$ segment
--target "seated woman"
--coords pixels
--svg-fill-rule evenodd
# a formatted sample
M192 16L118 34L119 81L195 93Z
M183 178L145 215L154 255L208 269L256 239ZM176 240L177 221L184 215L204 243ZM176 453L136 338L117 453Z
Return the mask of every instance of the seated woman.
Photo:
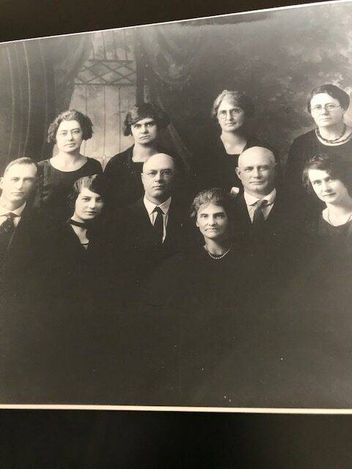
M277 376L272 380L273 395L290 405L297 406L298 401L303 407L350 407L352 403L351 395L352 383L350 370L352 365L351 341L352 329L351 313L352 245L352 163L340 160L337 155L330 156L319 153L306 162L303 174L304 187L324 205L319 217L311 218L307 226L307 236L305 246L304 264L287 290L275 312L277 333L276 341L281 349L279 356L283 359L277 362Z
M324 246L335 259L339 256L339 261L346 259L346 255L350 256L352 253L352 162L341 161L338 158L320 154L315 156L306 163L303 173L303 181L308 191L313 192L324 203L325 207L321 214L315 231L322 242Z
M115 381L112 369L119 377L118 366L119 348L118 306L110 302L108 250L106 240L107 231L104 222L105 181L102 174L81 177L74 184L68 199L71 217L57 229L52 239L52 261L47 276L46 289L43 293L48 294L48 306L40 321L40 331L47 343L47 356L43 361L44 377L50 376L50 384L44 388L47 396L55 402L99 402L99 399L112 399L108 391ZM115 300L120 290L116 278L114 278Z
M141 176L143 164L150 156L164 151L160 148L159 135L161 130L167 127L169 120L168 116L157 106L150 103L145 103L140 105L136 105L127 113L124 121L123 132L125 136L132 136L134 140L134 144L126 150L112 157L109 161L104 172L108 181L109 197L109 202L112 207L126 207L139 199L143 194L143 186L141 180Z
M104 230L104 219L102 215L105 197L105 180L102 174L88 176L78 179L74 184L68 197L68 203L71 216L65 223L58 225L55 240L53 240L53 248L55 252L55 261L52 268L53 289L57 289L57 297L74 304L83 304L91 306L92 302L97 303L105 287L106 255L106 230Z
M82 142L91 138L92 134L92 123L89 117L76 110L69 110L59 114L49 126L48 135L48 142L57 144L58 153L50 158L39 162L39 175L38 204L54 218L58 220L65 220L70 215L67 210L66 203L67 196L76 180L83 177L103 172L100 163L95 159L84 156L80 153Z
M203 238L203 245L166 261L147 284L142 321L149 321L149 327L140 328L145 341L146 329L153 338L149 341L155 345L149 347L149 357L155 356L155 363L160 363L158 379L158 390L169 389L175 392L174 399L179 399L178 404L230 405L236 389L239 404L241 402L239 386L240 380L246 380L241 371L234 373L239 368L250 369L242 359L251 355L253 348L254 332L261 327L262 308L258 317L250 304L254 305L253 272L250 260L244 248L232 242L232 209L233 199L222 189L214 188L198 193L191 206L191 216ZM145 370L154 368L146 365ZM169 393L169 403L173 399ZM140 344L141 337L135 341ZM162 331L159 324L163 324Z
M330 84L324 84L313 89L310 93L307 100L307 109L315 123L316 127L308 132L297 137L292 144L289 151L286 170L286 180L292 196L298 205L310 203L310 212L319 212L320 203L316 200L312 199L308 199L302 188L301 179L303 170L307 162L314 156L322 153L338 160L348 161L352 161L352 128L348 126L344 123L344 115L349 106L350 98L348 94L337 86Z
M197 164L199 167L196 171L199 184L202 188L218 186L230 191L232 187L241 188L242 185L235 172L237 165L239 155L245 150L253 146L260 146L259 140L251 134L249 123L250 119L254 114L254 106L250 97L242 92L235 90L231 91L223 90L214 101L212 109L212 116L219 126L221 131L214 141L202 153Z

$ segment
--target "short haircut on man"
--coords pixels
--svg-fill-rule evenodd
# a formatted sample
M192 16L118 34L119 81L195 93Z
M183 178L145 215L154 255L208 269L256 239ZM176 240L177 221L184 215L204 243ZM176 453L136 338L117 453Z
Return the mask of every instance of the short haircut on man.
M32 159L29 157L20 157L22 158L18 158L9 162L7 166L6 166L3 174L5 175L12 166L17 165L33 165L36 169L38 172L38 166L36 162Z

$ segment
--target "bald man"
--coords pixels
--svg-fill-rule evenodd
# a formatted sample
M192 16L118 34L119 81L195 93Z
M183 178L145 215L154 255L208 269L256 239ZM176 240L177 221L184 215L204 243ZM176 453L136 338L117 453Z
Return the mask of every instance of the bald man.
M302 235L303 226L299 223L297 215L293 214L285 194L277 185L277 165L275 157L272 151L264 147L256 146L246 150L240 155L236 172L243 185L243 193L237 196L234 203L235 234L245 247L249 249L258 268L258 272L265 272L270 269L280 277L282 269L286 270L286 264L290 263L293 251L297 251Z
M115 238L114 244L115 248L115 263L123 266L124 277L129 286L129 302L137 298L140 287L149 277L155 268L164 260L180 250L185 244L184 225L187 217L185 207L176 201L174 192L176 172L174 159L166 154L160 153L152 156L144 163L141 178L144 189L144 195L134 204L122 210L118 216L115 232L119 231Z

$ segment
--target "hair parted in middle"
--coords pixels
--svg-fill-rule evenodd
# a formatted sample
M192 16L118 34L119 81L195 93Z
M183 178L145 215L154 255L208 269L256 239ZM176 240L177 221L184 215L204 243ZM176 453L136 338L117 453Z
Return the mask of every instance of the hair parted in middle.
M123 133L125 137L131 135L131 126L135 124L139 121L146 118L150 118L154 120L157 126L158 130L165 128L169 125L170 121L169 116L161 108L154 104L150 103L141 103L143 104L133 106L127 113L124 120L123 127Z
M86 115L74 109L72 109L60 113L53 121L50 125L48 131L48 143L56 143L56 135L59 127L62 121L71 121L75 120L79 123L82 131L82 139L87 140L91 138L93 134L93 125L91 119Z
M203 190L196 195L191 205L190 210L190 215L191 219L195 222L197 218L197 215L201 207L206 205L213 204L217 206L222 207L226 213L229 219L233 218L232 214L233 212L233 197L227 193L224 189L220 188L213 188L209 189Z
M309 177L309 170L313 169L325 171L331 176L331 178L340 180L344 184L347 189L349 194L352 196L352 163L348 161L342 161L338 159L323 153L314 155L306 164L303 171L302 180L304 186L309 193L314 193Z
M243 92L235 90L223 90L216 98L214 101L211 112L211 116L215 119L217 119L218 108L219 108L223 100L226 99L232 102L243 110L246 118L251 118L254 114L254 105L252 99Z

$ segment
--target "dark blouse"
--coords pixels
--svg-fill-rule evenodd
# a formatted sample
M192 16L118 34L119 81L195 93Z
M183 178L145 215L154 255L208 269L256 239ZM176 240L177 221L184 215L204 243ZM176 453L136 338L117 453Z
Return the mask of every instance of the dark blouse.
M106 175L108 187L108 200L110 205L116 207L124 207L133 203L143 195L144 191L141 180L141 176L143 165L142 161L136 163L132 161L133 151L134 146L131 146L126 150L112 157L107 164L103 173Z
M219 136L218 136L211 146L203 151L195 165L195 174L197 189L200 190L213 187L221 187L229 191L233 186L241 188L242 184L236 173L235 169L238 165L239 154L228 154ZM254 136L253 137L249 137L243 151L254 146L268 146L263 142Z
M133 162L132 158L134 145L124 151L112 157L107 164L104 171L104 175L106 176L108 187L108 197L109 205L115 208L121 208L129 206L141 198L144 194L144 190L141 177L143 166L143 162ZM178 170L183 176L184 172L183 162L174 155L170 155L175 157ZM169 153L161 148L157 149L161 152Z
M324 206L314 194L308 194L303 186L302 181L303 170L307 161L317 154L322 153L326 154L331 157L337 158L343 161L348 161L352 162L352 139L340 145L328 146L320 142L315 134L315 130L311 130L295 139L290 147L288 157L286 169L286 183L287 187L290 192L292 200L298 206L304 207L308 214L318 214Z
M101 165L96 159L88 158L86 163L80 168L74 171L60 171L52 166L49 159L38 162L39 170L39 183L37 204L50 214L52 218L63 221L67 219L71 214L72 209L68 208L67 203L67 197L70 192L75 181L82 177L89 176L95 174L102 173L102 169Z
M321 216L319 221L318 230L318 235L324 245L329 252L327 253L332 257L339 258L340 261L346 260L346 256L348 257L347 262L351 262L352 246L352 220L342 225L334 226L329 223Z
M58 226L55 235L52 240L51 248L54 252L51 257L54 259L50 273L53 295L61 301L67 302L70 309L74 304L91 308L97 306L102 297L103 292L106 287L107 273L106 274L107 256L107 247L105 238L106 234L103 225L93 225L87 235L89 238L87 249L81 244L77 235L70 224L67 222Z
M319 141L315 133L314 129L294 139L289 151L287 163L287 169L286 173L290 184L301 186L302 184L302 174L306 162L318 153L324 153L330 156L338 158L344 161L352 161L352 139L340 145L329 146L324 144Z

